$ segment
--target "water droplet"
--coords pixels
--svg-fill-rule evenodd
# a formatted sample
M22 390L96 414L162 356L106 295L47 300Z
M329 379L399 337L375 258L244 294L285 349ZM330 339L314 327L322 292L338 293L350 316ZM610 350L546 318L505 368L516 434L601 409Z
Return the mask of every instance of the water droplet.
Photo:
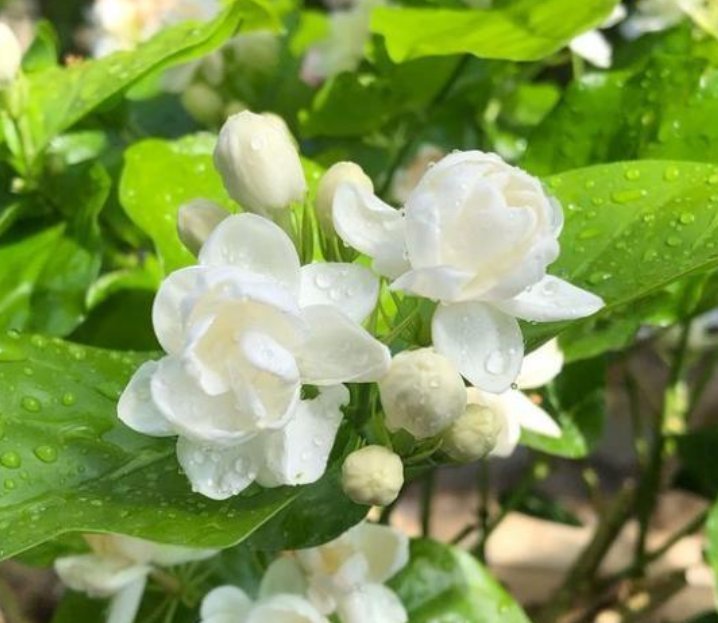
M655 214L651 213L647 213L643 214L642 219L645 223L649 223L654 221L655 219Z
M666 240L666 244L671 247L676 247L681 245L682 241L680 237L676 236L669 236Z
M634 190L627 190L614 192L611 196L611 198L615 203L623 204L635 201L644 197L648 194L644 189L636 189Z
M320 274L316 275L314 279L316 286L321 289L325 289L329 288L332 284L332 279L328 276L324 274L320 273Z
M589 228L580 232L578 236L579 239L584 240L591 239L597 237L601 234L600 230L596 228Z
M10 479L5 479L4 482L4 486L6 490L12 490L16 488L16 484L14 480Z
M671 165L666 168L663 176L666 181L675 181L680 175L680 171L675 165Z
M610 273L598 271L591 274L588 278L589 284L596 285L610 279L612 275Z
M48 342L47 338L41 335L34 335L30 338L30 342L35 348L43 349L47 346Z
M18 453L14 451L8 451L0 455L0 464L7 468L12 469L16 469L20 467L22 463L22 459Z
M53 446L47 445L40 445L34 449L34 453L37 458L42 461L46 463L54 463L57 459L57 450Z
M64 406L71 406L75 404L76 400L74 394L70 392L66 392L61 398L61 404Z
M41 404L38 399L31 396L26 396L22 398L21 403L22 407L26 410L33 413L38 412L42 409Z
M69 347L68 351L73 359L80 361L86 359L86 352L84 348L74 345Z
M679 216L679 222L685 225L695 222L695 218L694 214L687 212L683 213Z
M625 171L624 175L627 180L631 180L631 181L639 179L641 175L640 171L637 169L629 169Z
M498 350L493 350L487 357L485 361L485 369L489 374L498 375L504 373L507 363L506 358L502 352Z

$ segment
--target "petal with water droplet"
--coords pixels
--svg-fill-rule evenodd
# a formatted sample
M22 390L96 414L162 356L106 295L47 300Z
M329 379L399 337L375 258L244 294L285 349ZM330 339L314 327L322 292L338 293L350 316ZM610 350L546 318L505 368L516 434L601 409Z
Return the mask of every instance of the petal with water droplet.
M118 416L125 424L134 430L141 433L154 436L170 436L176 434L173 428L155 404L152 398L150 385L152 377L158 368L158 361L148 361L138 368L120 397L117 408Z
M495 302L494 305L504 312L525 320L543 322L574 319L586 317L596 312L604 306L604 302L599 296L575 286L564 280L548 274L540 281L513 298Z
M523 341L520 329L516 319L486 304L477 302L464 302L438 306L432 321L432 334L434 346L438 352L450 359L457 367L460 373L475 386L487 391L499 393L508 389L517 377L523 356Z
M316 399L301 401L289 423L282 429L264 434L261 439L264 461L256 480L264 486L297 485L315 482L324 474L326 466L342 417L341 407L349 402L349 391L342 385L321 388Z
M358 265L346 263L315 263L301 267L301 281L299 302L302 307L313 305L331 305L338 308L354 321L361 323L366 319L376 306L379 291L379 282L375 275L368 269Z

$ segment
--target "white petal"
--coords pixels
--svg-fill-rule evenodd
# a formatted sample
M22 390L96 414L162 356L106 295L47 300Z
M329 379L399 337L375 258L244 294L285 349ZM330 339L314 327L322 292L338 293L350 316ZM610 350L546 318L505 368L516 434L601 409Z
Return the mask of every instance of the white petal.
M516 381L517 386L521 389L532 389L541 387L547 384L555 378L561 372L564 361L564 356L559 347L557 339L553 339L534 351L524 357L519 375Z
M207 446L179 437L177 445L177 455L179 462L191 483L193 491L215 500L223 500L238 494L246 488L255 480L258 460L256 447L252 441L232 447Z
M511 455L517 447L520 437L521 431L521 427L517 419L509 416L509 414L498 408L495 412L497 418L503 422L494 449L490 452L490 456L495 457L507 457Z
M106 623L134 623L136 617L140 607L146 584L146 576L138 578L126 586L115 595L110 602Z
M592 293L577 287L562 279L547 274L541 281L513 298L494 302L495 306L508 314L530 321L546 322L581 318L592 315L604 306L603 300Z
M107 535L90 535L90 543L95 551L105 552L109 549L128 559L144 564L150 563L162 566L171 566L199 560L203 560L215 555L218 550L201 549L161 543L121 534L111 534Z
M434 300L450 302L462 299L462 289L474 279L472 274L447 266L438 266L431 268L422 268L406 272L391 284L391 290L402 290L409 293Z
M341 407L349 402L349 391L342 385L321 388L318 396L314 399L301 401L288 424L282 429L262 435L264 465L257 477L259 483L267 487L283 485L297 485L315 482L325 473L326 466L342 417Z
M230 393L214 396L205 393L178 358L170 356L161 360L151 382L152 397L155 404L178 433L199 442L230 445L249 439L257 433L255 422L251 415L237 408L234 396Z
M610 68L612 60L612 46L605 36L597 30L591 30L576 37L570 42L569 46L572 51L594 65L601 68Z
M324 305L305 307L302 314L309 327L309 336L298 359L304 384L331 385L347 382L374 382L385 374L390 363L390 351L366 331L335 308Z
M152 377L158 367L158 361L148 361L141 365L130 380L119 399L117 408L118 416L126 425L138 432L153 436L172 436L176 433L152 399L150 385Z
M193 266L172 272L162 281L155 298L152 311L152 320L155 333L160 344L167 353L176 354L180 352L184 343L186 318L190 311L186 305L191 298L191 294L197 287L204 272L203 267Z
M299 286L299 260L295 247L286 233L272 221L254 214L245 213L228 217L218 225L200 251L199 260L203 266L218 266L229 265L238 267L249 272L260 274L276 281L289 290L297 294Z
M432 322L432 334L434 346L438 352L450 359L457 367L460 373L475 386L486 391L499 393L509 388L518 375L523 354L523 341L520 329L515 319L488 305L476 302L466 302L438 306Z
M332 305L344 312L349 318L359 323L363 322L375 308L379 292L379 281L371 271L359 265L344 263L315 263L301 267L301 281L299 301L301 307L313 305Z
M200 615L202 619L202 623L208 623L215 620L211 617L219 617L222 615L231 615L231 621L242 621L247 615L252 607L252 602L248 596L239 588L232 586L223 586L216 588L206 595L201 604Z
M147 565L134 564L125 558L92 554L62 557L55 560L54 567L56 572L64 584L73 590L83 592L95 597L107 597L115 594L119 591L141 578L145 578L152 568Z
M375 260L374 268L380 273L393 279L410 267L405 258L404 223L401 213L383 202L372 193L354 184L341 184L335 194L333 204L333 217L335 229L340 237L349 245Z
M537 405L527 396L523 392L516 390L509 390L500 395L502 406L507 415L507 418L516 420L522 428L550 437L556 438L561 436L562 432L559 426L551 416Z
M264 599L277 594L288 594L305 595L307 588L307 582L303 572L296 559L289 557L281 557L276 559L269 565L262 578L259 590L259 598Z
M368 564L368 573L367 578L368 582L383 583L392 577L408 563L410 554L409 549L409 540L405 533L389 526L365 522L352 529L351 538L357 548L364 556Z
M309 601L302 597L295 595L277 595L255 606L245 623L330 623L327 619L319 613Z
M409 620L406 610L396 594L388 588L380 584L368 584L351 592L338 602L338 613L342 623L392 623L405 623Z

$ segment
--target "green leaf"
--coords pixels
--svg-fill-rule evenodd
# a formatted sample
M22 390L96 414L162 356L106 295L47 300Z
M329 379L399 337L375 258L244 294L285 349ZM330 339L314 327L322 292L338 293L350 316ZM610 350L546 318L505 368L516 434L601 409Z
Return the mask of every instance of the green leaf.
M718 158L718 129L713 121L718 115L718 73L703 59L692 57L657 56L640 70L588 74L567 89L561 102L532 135L522 166L539 175L552 173L603 162L637 159L665 159L716 162Z
M28 325L31 314L31 297L37 281L63 235L65 228L62 224L28 236L0 245L0 265L3 269L0 273L0 329L22 329Z
M718 501L713 504L705 526L705 529L707 541L706 554L708 562L712 569L715 578L718 579Z
M470 53L478 57L519 61L540 60L558 51L575 36L601 23L616 4L616 0L585 0L578 3L573 0L514 0L500 2L493 8L484 10L472 9L411 8L379 7L372 14L371 28L374 33L384 36L389 54L396 63L414 58Z
M298 518L305 512L300 501L305 495L308 505L316 504L316 496L333 499L344 508L345 499L336 488L328 490L336 475L328 474L324 481L305 487L288 487L265 490L255 487L229 501L217 502L192 493L186 477L179 471L172 439L159 439L134 433L119 422L116 416L116 399L133 371L148 355L92 349L41 336L23 337L13 333L0 338L0 386L12 389L0 393L0 528L0 559L8 558L67 532L118 532L164 542L205 547L225 547L242 541L283 510L291 507ZM328 504L322 519L339 531L346 529ZM325 534L322 522L312 526L313 539ZM301 545L301 534L293 533L291 543ZM282 549L283 543L280 537L274 542ZM327 529L327 539L334 535Z
M521 443L547 454L569 458L581 458L587 456L597 444L602 434L605 409L604 391L605 379L605 363L601 358L567 365L548 391L549 403L541 405L554 415L562 431L561 438L552 438L523 429L521 437Z
M68 129L83 118L151 73L199 56L219 46L236 32L240 25L274 26L276 20L267 0L237 0L215 20L202 24L187 22L165 30L132 52L120 52L99 60L85 61L66 68L58 67L35 73L28 77L28 105L33 145L37 153L41 152L53 137Z
M185 137L177 141L147 140L134 144L125 153L125 164L120 182L120 200L124 209L131 219L153 240L165 273L196 262L195 257L182 245L177 232L177 215L179 207L186 202L199 198L212 200L234 211L236 207L226 193L220 176L215 169L211 158L217 137L209 134L198 134Z
M550 190L563 204L566 221L561 237L562 253L549 272L604 297L606 307L594 317L580 322L593 322L652 294L684 276L718 267L718 250L716 243L718 224L718 167L707 164L683 162L640 161L594 166L554 176L547 180ZM564 330L570 322L545 324L526 324L525 334L529 349Z
M34 25L35 33L35 37L24 56L22 64L23 72L30 73L52 67L56 65L59 55L59 41L58 36L51 22L44 20L40 20Z
M411 561L389 584L398 594L408 611L410 623L456 623L460 622L483 623L530 623L521 608L479 562L463 550L428 540L416 540L411 543Z

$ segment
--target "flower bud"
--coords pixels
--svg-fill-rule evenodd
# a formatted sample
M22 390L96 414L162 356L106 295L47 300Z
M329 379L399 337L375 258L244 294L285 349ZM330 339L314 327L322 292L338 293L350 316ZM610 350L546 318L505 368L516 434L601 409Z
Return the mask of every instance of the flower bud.
M193 254L197 256L202 246L217 225L230 215L228 211L210 200L202 199L196 199L180 207L178 214L178 231L179 237L185 247Z
M393 431L403 428L417 439L423 439L439 434L463 414L468 399L462 378L451 361L429 348L402 352L393 358L389 371L379 382L379 390L388 428Z
M456 420L444 433L442 447L445 452L453 459L460 462L471 462L487 456L496 445L502 426L502 419L495 414L493 410L484 405L476 404L469 404L463 415Z
M286 208L294 201L301 201L307 189L302 167L296 147L276 120L246 110L229 118L221 130L214 154L215 165L222 177L227 191L245 210L268 216Z
M182 103L189 114L196 120L204 124L212 126L220 121L224 112L224 102L220 95L212 88L202 83L195 83L187 87L182 93L181 98Z
M352 162L338 162L331 166L322 177L317 188L316 207L316 214L323 231L328 237L334 233L332 210L333 199L337 189L342 183L353 183L366 190L373 193L374 189L372 181L364 172L359 165Z
M383 446L371 445L352 452L345 460L342 467L342 487L347 496L356 503L369 505L386 506L396 499L404 483L403 465L400 457Z
M0 87L4 86L12 82L15 78L20 68L22 59L22 52L19 41L11 29L4 23L0 22Z

